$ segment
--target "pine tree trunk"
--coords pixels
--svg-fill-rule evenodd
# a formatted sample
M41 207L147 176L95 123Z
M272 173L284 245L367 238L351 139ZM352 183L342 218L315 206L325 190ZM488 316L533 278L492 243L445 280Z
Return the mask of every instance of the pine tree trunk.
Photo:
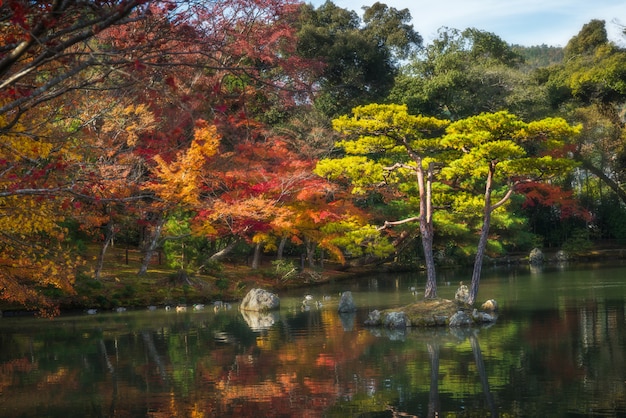
M468 302L467 302L470 306L474 304L478 293L483 261L488 241L492 208L491 203L492 183L495 170L495 163L491 163L489 170L485 190L483 214L483 222L476 254L474 264Z
M437 297L436 271L433 250L433 237L434 233L432 215L432 192L431 190L433 178L433 165L429 164L427 177L425 182L423 170L419 167L417 172L420 194L420 211L419 220L421 237L423 249L426 268L427 278L425 289L424 297L433 299Z
M427 277L424 296L426 298L437 298L436 271L433 252L433 243L432 228L428 228L428 224L423 227L420 227L424 255Z

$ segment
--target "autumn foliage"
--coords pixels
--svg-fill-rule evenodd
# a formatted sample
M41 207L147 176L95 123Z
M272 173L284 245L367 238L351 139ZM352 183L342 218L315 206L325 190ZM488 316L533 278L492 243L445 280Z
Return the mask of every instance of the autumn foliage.
M383 261L397 255L419 234L429 250L433 246L434 200L451 205L442 194L468 186L480 189L482 165L472 163L464 173L444 181L433 180L433 170L451 162L471 144L444 147L440 137L450 121L409 113L406 104L360 105L353 119L345 115L335 120L336 133L324 112L381 95L389 89L398 64L422 40L409 24L409 13L380 5L366 9L366 24L361 31L357 17L326 4L318 13L296 0L172 1L117 0L33 2L10 0L0 2L0 165L0 298L23 306L53 310L45 295L71 292L78 275L100 279L107 250L117 239L140 249L145 256L139 274L146 274L152 255L168 242L194 242L201 251L219 253L239 243L258 254L264 251L280 257L286 245L314 266L316 257L329 257L345 265L352 259ZM575 197L539 180L516 188L515 193L526 195L526 204L557 205L563 216L586 215L576 206ZM335 84L358 85L370 61L347 63L346 56L369 58L385 77L385 86L376 86L378 76L353 97L338 97L350 90ZM525 150L554 138L542 137L542 122L555 124L556 118L529 124ZM101 246L94 260L84 258L84 242ZM562 147L537 158L566 157L571 149ZM392 219L420 219L420 231L404 221L388 222ZM430 280L434 281L434 258L426 256ZM315 40L323 39L329 51L319 51ZM499 153L495 145L478 153ZM515 174L497 181L517 181ZM469 120L453 122L459 127Z

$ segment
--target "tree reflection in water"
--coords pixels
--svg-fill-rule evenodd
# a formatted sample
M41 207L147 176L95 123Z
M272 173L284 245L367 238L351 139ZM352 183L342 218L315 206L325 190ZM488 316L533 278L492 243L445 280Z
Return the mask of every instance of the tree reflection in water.
M213 312L133 312L61 317L51 321L27 318L3 318L0 322L0 416L40 417L44 416L225 417L255 417L259 416L308 417L404 416L540 416L549 404L552 416L599 414L618 417L626 415L625 307L626 293L623 286L599 287L597 278L590 281L589 274L543 279L534 276L523 287L515 276L515 287L501 280L489 290L500 300L508 300L507 309L493 327L480 329L419 329L393 330L364 328L368 307L346 316L338 314L331 302L304 312L300 308L301 294L295 303L267 316L244 316L236 310ZM386 291L382 280L376 292ZM401 284L395 288L405 291L409 286ZM564 296L562 288L575 293Z
M430 362L431 371L430 376L430 386L428 408L428 417L436 417L440 415L440 406L438 384L439 386L439 353L440 349L438 341L427 342L427 346Z

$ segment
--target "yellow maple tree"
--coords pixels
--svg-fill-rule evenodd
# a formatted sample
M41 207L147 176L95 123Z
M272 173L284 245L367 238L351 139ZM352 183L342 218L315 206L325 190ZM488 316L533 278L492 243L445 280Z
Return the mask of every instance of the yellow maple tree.
M13 125L11 131L0 135L0 226L0 299L19 306L49 312L54 309L46 295L46 289L55 288L72 293L76 269L83 261L73 255L64 247L67 231L63 224L65 219L64 212L67 197L61 191L64 187L58 181L58 172L51 167L53 161L58 161L62 149L47 125L35 117ZM5 118L0 118L0 125L6 126Z

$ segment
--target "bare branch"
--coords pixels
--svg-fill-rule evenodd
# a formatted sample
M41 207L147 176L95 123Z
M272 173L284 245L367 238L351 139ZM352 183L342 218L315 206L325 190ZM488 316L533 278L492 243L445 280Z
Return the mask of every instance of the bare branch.
M377 230L378 231L384 230L390 227L407 223L419 221L419 217L415 217L407 218L402 220L396 221L385 221L383 226L378 227Z
M388 171L393 171L399 168L403 168L408 169L414 171L418 170L417 169L415 166L399 163L395 163L395 164L391 166L383 167L383 170Z

